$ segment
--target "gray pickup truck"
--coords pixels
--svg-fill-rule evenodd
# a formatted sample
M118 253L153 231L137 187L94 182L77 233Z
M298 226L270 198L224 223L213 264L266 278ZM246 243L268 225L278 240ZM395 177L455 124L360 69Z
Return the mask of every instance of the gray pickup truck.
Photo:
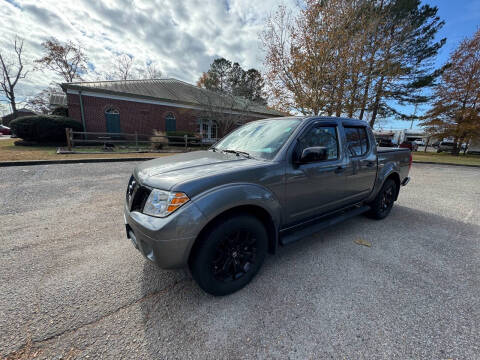
M189 267L193 277L204 291L214 295L225 295L243 288L258 272L268 252L274 253L279 245L286 245L348 218L363 213L375 219L383 219L388 215L399 193L400 186L408 183L412 158L409 149L376 148L372 131L365 122L355 119L316 117L286 117L250 122L232 132L206 151L197 151L151 160L138 165L131 176L126 193L125 218L127 236L144 256L162 268Z

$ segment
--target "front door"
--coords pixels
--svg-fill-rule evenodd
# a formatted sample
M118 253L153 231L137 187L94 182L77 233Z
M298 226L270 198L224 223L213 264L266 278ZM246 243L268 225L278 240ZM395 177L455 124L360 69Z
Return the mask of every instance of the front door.
M341 206L345 196L345 159L343 154L340 150L341 144L338 129L336 123L328 124L324 122L314 124L305 130L298 140L293 151L292 158L288 159L286 175L285 208L286 223L292 224L333 210ZM315 147L320 146L327 148L328 155L327 160L304 164L296 164L295 161L306 147Z
M105 113L106 121L106 128L108 133L121 133L120 122L120 120L118 111L108 111Z

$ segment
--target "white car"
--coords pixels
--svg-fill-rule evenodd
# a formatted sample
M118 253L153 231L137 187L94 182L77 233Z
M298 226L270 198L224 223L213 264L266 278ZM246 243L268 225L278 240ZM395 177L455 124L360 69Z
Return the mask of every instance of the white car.
M423 139L418 139L414 141L418 146L425 146L425 143Z

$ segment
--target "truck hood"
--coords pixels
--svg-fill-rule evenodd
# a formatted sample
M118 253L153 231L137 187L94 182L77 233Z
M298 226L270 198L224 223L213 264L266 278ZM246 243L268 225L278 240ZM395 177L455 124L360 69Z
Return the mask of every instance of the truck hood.
M175 185L196 179L201 179L222 173L227 174L244 168L261 166L265 163L259 160L251 159L236 155L210 151L196 151L168 156L144 162L138 165L134 172L135 177L143 184L156 188L166 190L171 190Z

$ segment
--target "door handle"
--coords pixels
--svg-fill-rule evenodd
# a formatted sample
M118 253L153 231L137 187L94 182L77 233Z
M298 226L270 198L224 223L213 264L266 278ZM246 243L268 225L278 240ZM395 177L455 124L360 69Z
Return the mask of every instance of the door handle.
M373 167L375 164L376 163L372 161L368 161L370 162L367 162L366 166L369 167Z
M335 170L334 172L337 174L342 173L345 171L346 167L342 166L338 166Z

